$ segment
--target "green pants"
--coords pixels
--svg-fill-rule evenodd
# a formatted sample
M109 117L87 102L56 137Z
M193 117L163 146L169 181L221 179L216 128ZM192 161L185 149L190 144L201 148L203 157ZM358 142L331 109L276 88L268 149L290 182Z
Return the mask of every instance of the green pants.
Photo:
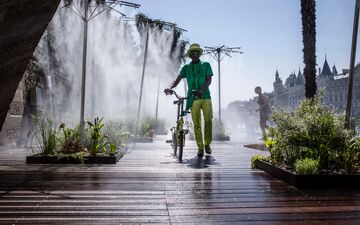
M194 101L191 108L191 114L194 126L195 139L199 150L203 151L204 148L204 144L206 145L210 145L212 141L212 123L213 115L211 99L197 99L199 100L194 100ZM202 129L201 118L201 109L204 117L204 142L203 141Z

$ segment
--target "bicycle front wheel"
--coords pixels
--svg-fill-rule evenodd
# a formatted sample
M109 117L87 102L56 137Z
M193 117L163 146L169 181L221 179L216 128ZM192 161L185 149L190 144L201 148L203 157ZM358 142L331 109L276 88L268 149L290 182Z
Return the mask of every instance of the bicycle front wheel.
M182 131L180 131L179 138L179 154L178 159L179 157L179 162L182 162L183 151L184 143L184 132Z
M173 151L175 152L173 152L176 157L177 153L177 148L178 144L177 141L176 132L174 132L172 136L172 140L173 144L172 142Z

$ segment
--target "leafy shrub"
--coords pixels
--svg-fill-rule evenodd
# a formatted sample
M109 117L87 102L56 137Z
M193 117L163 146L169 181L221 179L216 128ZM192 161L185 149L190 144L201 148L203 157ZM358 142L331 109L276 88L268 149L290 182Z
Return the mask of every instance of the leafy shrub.
M156 122L154 118L147 117L143 119L141 125L140 124L139 135L141 137L147 138L151 138L153 137L155 132Z
M360 138L358 135L357 137L353 137L350 141L348 148L341 154L339 158L339 162L338 162L344 170L348 173L354 173L359 171L360 167Z
M311 159L307 158L303 159L301 159L296 161L295 164L295 168L296 174L301 175L316 174L318 170L319 163L318 160Z
M220 119L213 119L213 138L222 138L227 137L227 133L226 128L224 122L219 120Z
M153 137L154 134L166 134L167 132L166 128L165 127L165 121L161 119L156 119L151 117L147 117L142 120L142 121L140 129L140 136L145 137Z
M84 144L81 143L80 134L80 127L79 125L74 128L68 128L63 122L58 128L55 122L45 114L39 114L33 117L34 121L34 126L30 131L28 135L28 141L25 148L31 149L34 152L38 152L47 155L56 156L59 158L74 158L83 161L83 157L90 154L92 155L103 154L108 155L116 153L120 148L125 146L131 134L130 132L121 129L122 126L127 127L126 123L122 123L117 127L111 123L107 126L106 133L102 131L105 125L103 119L95 118L94 122L87 122L88 126L84 128L85 137L84 140Z
M128 129L127 126L126 121L117 122L111 121L106 123L106 133L108 138L108 142L111 143L112 143L119 147L125 147L125 146L127 143L132 134L131 133Z
M77 152L71 153L56 152L52 155L58 158L59 159L65 158L70 159L70 158L80 161L82 163L84 163L84 157L89 155L89 153L84 149L82 150Z
M59 140L61 140L61 149L60 151L65 154L69 154L79 152L84 151L84 147L81 143L80 136L80 126L78 126L75 128L74 129L68 128L66 126L63 122L59 127L61 131L62 129L63 137Z
M157 120L155 120L155 133L158 134L163 134L161 135L167 134L167 129L165 127L165 120L159 119Z
M350 141L355 132L344 129L344 115L338 114L326 106L321 103L321 97L317 96L315 98L303 100L296 111L277 110L271 115L271 119L276 123L276 126L269 128L268 137L266 143L270 153L270 158L272 163L278 166L282 166L294 170L296 160L307 158L318 160L318 167L319 171L324 170L343 170L346 166L348 171L354 170L343 164L350 161Z
M91 155L95 155L100 152L106 152L107 138L107 136L102 134L101 129L106 125L102 122L103 120L103 118L99 119L97 116L94 121L94 123L88 121L87 123L88 123L90 130L90 134L91 140L89 148Z
M57 138L58 133L57 126L54 120L44 113L40 113L32 117L34 121L34 125L28 134L28 139L26 147L34 152L38 152L42 153L46 155L51 155L57 150L58 146L58 136Z

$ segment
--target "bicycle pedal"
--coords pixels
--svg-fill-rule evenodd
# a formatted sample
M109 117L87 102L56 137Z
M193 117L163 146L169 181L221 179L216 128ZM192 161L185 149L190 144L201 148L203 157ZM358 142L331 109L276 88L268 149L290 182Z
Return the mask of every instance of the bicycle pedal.
M166 140L166 143L172 143L172 140Z

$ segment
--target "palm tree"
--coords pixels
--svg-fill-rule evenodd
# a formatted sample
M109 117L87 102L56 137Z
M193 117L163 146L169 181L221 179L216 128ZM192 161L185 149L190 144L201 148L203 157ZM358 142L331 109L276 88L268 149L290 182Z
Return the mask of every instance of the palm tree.
M303 48L304 56L304 62L305 66L304 70L305 84L305 98L312 98L315 96L317 88L316 81L316 22L315 7L316 5L315 0L301 0L302 29L304 50Z

